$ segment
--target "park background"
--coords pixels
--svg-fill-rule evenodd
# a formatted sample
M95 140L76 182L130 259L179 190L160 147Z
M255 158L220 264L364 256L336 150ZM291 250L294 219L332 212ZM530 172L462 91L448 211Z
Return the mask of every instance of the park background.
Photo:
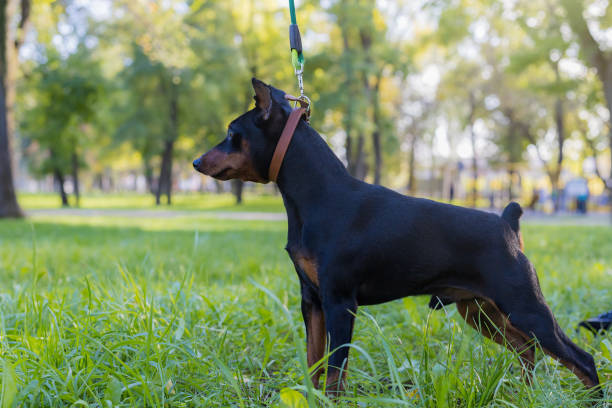
M254 76L289 93L298 93L289 53L287 1L275 0L8 0L0 3L0 219L0 261L0 365L2 369L2 406L261 406L306 404L298 392L309 388L304 361L304 335L299 312L299 286L283 248L286 228L281 198L274 185L216 181L193 171L191 162L224 138L228 122L254 105L250 80ZM612 3L608 0L433 0L429 1L305 0L296 2L305 55L304 88L313 103L312 123L355 177L405 193L495 211L515 199L527 209L523 231L527 254L536 265L545 295L562 326L577 343L595 355L602 382L608 384L612 370L612 338L572 330L580 320L612 308L612 217ZM359 311L346 403L373 406L580 406L590 399L573 376L547 357L539 360L535 386L522 384L516 357L472 333L452 308L432 315L421 297ZM310 392L307 404L330 404L323 394Z

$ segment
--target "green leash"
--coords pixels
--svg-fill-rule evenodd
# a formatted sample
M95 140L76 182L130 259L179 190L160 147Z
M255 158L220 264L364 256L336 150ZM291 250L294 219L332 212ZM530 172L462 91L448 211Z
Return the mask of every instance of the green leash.
M289 0L290 16L291 20L291 24L289 28L292 63L295 71L303 70L304 62L304 57L302 51L302 46L300 33L299 28L297 24L295 9L294 0Z
M302 51L302 46L301 37L296 17L294 0L289 0L289 3L291 22L289 29L291 55L291 59L295 74L297 78L300 95L295 101L300 103L306 110L306 115L307 121L310 116L311 108L311 103L309 98L304 94L303 79L303 73L305 60Z

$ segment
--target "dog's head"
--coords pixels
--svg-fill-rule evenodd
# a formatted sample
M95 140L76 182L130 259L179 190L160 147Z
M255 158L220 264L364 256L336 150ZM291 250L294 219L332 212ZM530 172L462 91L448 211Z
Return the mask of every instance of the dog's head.
M209 151L193 162L193 166L197 171L220 180L238 179L263 183L268 183L268 169L277 143L286 121L291 111L291 107L284 97L284 92L253 78L252 82L255 93L255 108L245 113L230 123L225 139Z

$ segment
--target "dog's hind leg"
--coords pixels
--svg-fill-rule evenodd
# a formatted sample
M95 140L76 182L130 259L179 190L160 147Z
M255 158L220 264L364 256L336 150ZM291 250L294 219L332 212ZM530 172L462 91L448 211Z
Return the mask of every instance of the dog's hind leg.
M556 359L570 370L589 388L599 386L599 381L594 361L591 355L574 344L561 329L556 321L552 312L545 302L537 281L534 269L524 255L519 254L516 264L510 267L507 271L515 273L512 284L502 285L497 284L496 294L492 297L497 307L507 316L512 326L531 337L535 337L545 353Z
M457 309L467 323L482 334L499 344L509 348L517 353L522 363L522 370L523 376L528 383L531 383L532 376L535 358L535 349L533 341L524 333L516 328L509 322L508 317L499 310L491 301L480 298L461 300L457 302Z
M558 360L571 371L589 388L597 386L599 381L594 361L591 355L575 345L559 327L552 313L546 304L538 302L534 298L533 302L528 303L522 302L509 309L509 319L516 328L535 337L545 353Z

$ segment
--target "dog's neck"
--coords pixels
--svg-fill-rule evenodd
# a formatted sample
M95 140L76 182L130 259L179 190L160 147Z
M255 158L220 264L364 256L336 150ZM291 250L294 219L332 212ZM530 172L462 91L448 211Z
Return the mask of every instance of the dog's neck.
M335 155L320 135L312 128L302 121L298 126L284 158L277 181L278 187L283 197L289 218L292 210L297 210L301 219L309 218L310 213L320 211L320 205L329 200L342 191L352 179L343 164Z

